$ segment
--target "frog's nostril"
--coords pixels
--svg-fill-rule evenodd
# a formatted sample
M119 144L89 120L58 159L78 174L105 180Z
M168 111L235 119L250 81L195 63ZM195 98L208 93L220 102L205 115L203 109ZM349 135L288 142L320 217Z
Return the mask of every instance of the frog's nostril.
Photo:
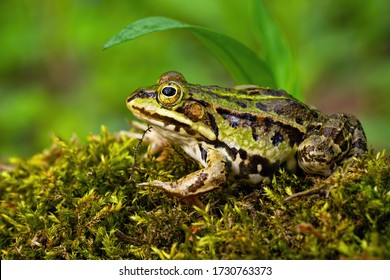
M145 91L143 90L141 90L137 92L138 93L133 96L139 97L143 97L145 95Z
M128 103L137 98L142 97L144 96L145 92L144 90L140 90L138 91L133 93L127 98L126 102Z

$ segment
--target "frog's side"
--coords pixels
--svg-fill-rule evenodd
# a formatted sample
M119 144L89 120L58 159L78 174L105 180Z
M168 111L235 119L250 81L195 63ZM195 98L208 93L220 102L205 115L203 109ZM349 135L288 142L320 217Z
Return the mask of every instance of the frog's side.
M360 123L354 116L347 114L324 115L314 108L300 102L284 91L250 85L227 88L215 86L204 86L187 83L179 72L167 72L159 78L157 85L138 89L127 98L127 106L135 116L149 123L163 140L181 146L184 151L205 167L174 182L155 181L141 184L161 188L170 193L180 197L196 196L222 186L229 180L244 180L253 183L269 180L281 166L293 172L299 168L308 174L331 175L335 168L354 157L360 157L367 151L365 135Z

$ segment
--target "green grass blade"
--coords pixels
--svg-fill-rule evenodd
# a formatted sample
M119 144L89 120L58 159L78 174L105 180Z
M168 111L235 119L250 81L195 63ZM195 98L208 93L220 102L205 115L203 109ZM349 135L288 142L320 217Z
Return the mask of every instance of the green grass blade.
M148 17L134 22L121 31L113 37L104 45L104 50L113 46L139 37L154 32L175 29L187 29L194 33L200 40L216 57L232 76L237 83L242 84L257 84L272 87L276 85L272 73L267 65L250 49L238 41L228 36L199 26L187 24L176 20L162 17Z
M299 90L297 72L296 66L289 46L279 29L275 25L268 14L262 0L252 0L253 19L255 28L256 36L261 46L262 52L262 56L267 64L270 65L278 88L282 88L296 96L299 94Z

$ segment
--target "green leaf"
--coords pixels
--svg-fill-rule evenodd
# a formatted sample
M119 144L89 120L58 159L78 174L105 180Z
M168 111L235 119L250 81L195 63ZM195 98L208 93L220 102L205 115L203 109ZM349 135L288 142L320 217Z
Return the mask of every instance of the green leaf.
M160 17L148 17L134 22L121 31L113 37L104 45L104 49L108 48L153 32L174 29L187 29L194 33L200 40L216 57L232 76L237 84L257 84L271 87L275 87L275 81L271 71L265 62L258 57L253 51L238 41L230 37L225 35L200 26L192 25L168 18Z
M119 44L139 37L150 33L172 29L184 28L188 28L190 25L175 20L162 17L148 17L136 21L128 25L125 29L121 30L118 34L113 37L104 45L104 49L106 49Z
M289 46L279 29L275 25L268 14L266 8L263 3L263 1L256 0L252 0L252 6L254 26L255 26L256 37L261 45L262 56L267 64L271 65L271 69L275 78L276 85L278 88L282 88L296 96L299 94L299 90L297 72L296 66Z

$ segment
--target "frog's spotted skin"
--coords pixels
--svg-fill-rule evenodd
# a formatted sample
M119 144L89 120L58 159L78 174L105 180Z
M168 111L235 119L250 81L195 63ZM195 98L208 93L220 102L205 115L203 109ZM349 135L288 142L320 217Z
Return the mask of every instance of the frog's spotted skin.
M245 180L251 183L269 181L281 166L293 172L300 168L306 173L329 176L336 167L355 157L360 157L367 151L365 135L360 123L354 116L346 114L324 115L314 108L300 102L282 90L276 90L252 85L227 88L215 86L204 86L188 83L179 72L168 72L161 76L156 85L138 89L127 98L127 106L135 116L149 123L156 132L166 141L181 146L186 153L202 164L204 168L188 175L175 182L165 182L157 181L140 184L162 188L168 192L181 197L195 196L212 190L223 185L229 180Z

